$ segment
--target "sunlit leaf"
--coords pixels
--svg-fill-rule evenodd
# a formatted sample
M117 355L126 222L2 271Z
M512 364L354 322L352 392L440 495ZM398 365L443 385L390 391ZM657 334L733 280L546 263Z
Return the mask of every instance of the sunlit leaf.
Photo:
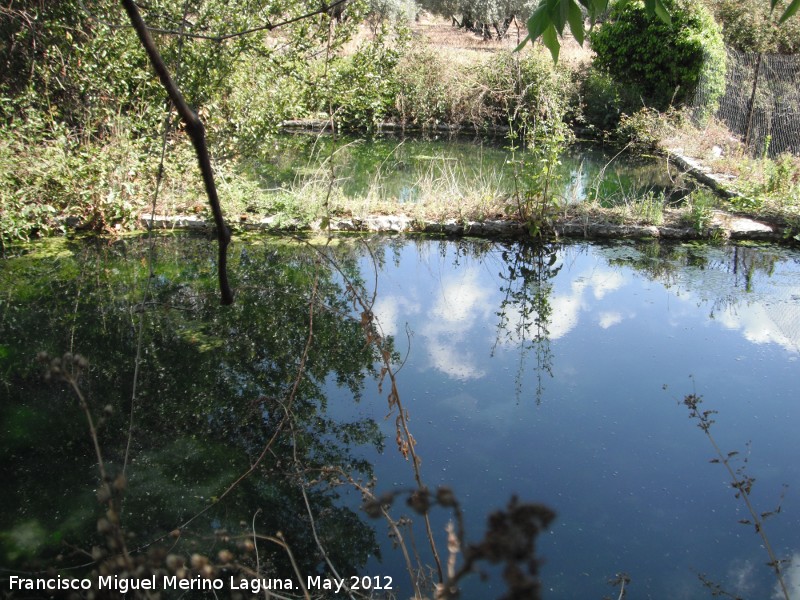
M671 24L672 21L669 12L664 5L662 0L655 0L654 7L655 13L657 17L667 24Z
M550 23L546 2L542 2L530 17L527 23L528 35L526 39L535 40L541 35ZM520 44L521 47L524 44Z
M795 14L800 8L800 0L793 0L786 9L784 13L781 17L779 22L783 23L790 18L795 15Z
M580 0L580 2L587 10L589 18L592 23L602 14L608 9L608 0Z
M550 52L554 62L557 62L560 50L560 45L555 27L551 24L542 34L542 42L547 47Z
M573 35L580 45L583 45L584 41L584 24L582 11L578 5L574 0L570 0L568 19L570 29Z
M556 0L554 3L554 21L553 23L559 35L563 35L564 27L569 18L570 8L572 4L572 0Z
M524 47L531 39L530 35L527 35L514 50L514 52L518 52L522 50Z

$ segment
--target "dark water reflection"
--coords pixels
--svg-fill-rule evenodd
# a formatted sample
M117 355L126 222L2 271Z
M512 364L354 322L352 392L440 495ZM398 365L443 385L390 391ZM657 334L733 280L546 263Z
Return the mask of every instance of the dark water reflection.
M152 300L138 308L147 277L147 245L138 239L97 245L73 244L1 263L0 330L2 497L0 501L0 566L17 570L87 564L83 551L103 542L97 532L96 469L83 415L64 386L46 384L33 358L38 350L82 352L93 364L83 384L98 416L110 404L99 438L112 471L123 468L139 316L146 316L124 515L136 548L180 528L173 552L209 554L230 546L245 567L256 563L241 543L254 527L267 535L284 532L304 573L325 572L310 519L340 574L393 575L400 599L409 595L402 559L385 534L385 524L368 520L358 509L360 496L328 475L340 469L364 481L375 476L377 493L413 485L413 471L394 448L395 425L375 381L378 355L365 341L344 281L376 291L373 311L403 364L397 377L428 486L451 485L464 506L470 540L480 538L488 512L504 505L512 494L552 506L559 518L539 543L546 598L597 598L617 595L605 582L621 571L631 575L630 594L640 598L706 598L698 572L747 598L768 598L774 586L758 536L737 521L749 516L728 485L721 465L708 464L714 450L677 400L694 391L717 411L714 433L724 450L749 451L746 471L757 479L752 498L761 511L774 509L786 484L781 513L767 521L768 535L779 556L796 560L800 551L799 455L800 253L775 247L632 244L527 247L480 241L445 241L392 238L332 244L341 273L308 247L288 241L236 241L233 266L239 296L233 308L218 307L213 269L214 246L205 239L158 238ZM261 568L284 577L294 573L283 552L265 542L259 545ZM474 578L463 593L465 598L498 598L503 591L496 578L485 584ZM446 514L435 510L433 526L444 549ZM429 563L421 528L413 531L423 562ZM254 473L216 502L254 464ZM800 591L796 570L788 575L795 594ZM399 502L395 517L411 511Z
M287 244L265 245L255 242L237 247L238 302L233 309L220 310L213 279L213 246L203 238L160 238L155 247L157 266L151 282L152 295L143 309L138 302L148 278L146 244L139 240L62 247L47 258L24 257L3 263L2 354L3 391L0 477L4 486L0 512L4 566L36 570L49 565L86 565L86 550L103 543L94 526L100 510L94 495L97 479L93 449L75 396L63 385L47 385L33 359L40 349L55 355L67 350L88 356L92 367L81 383L96 419L100 419L100 442L109 471L119 474L128 458L124 515L131 548L149 549L151 542L180 529L180 539L166 545L172 552L214 554L227 546L238 552L249 530L271 535L280 530L290 542L303 572L316 573L321 564L306 514L312 510L318 535L327 540L330 559L356 572L375 548L374 534L357 513L337 502L337 492L328 486L309 484L304 497L299 483L321 478L318 469L342 467L355 476L370 476L370 463L352 456L351 447L360 444L382 445L374 419L335 422L325 415L329 378L358 401L375 359L350 313L341 285L304 249ZM275 551L275 544L265 544L258 559L282 574L291 572L286 553ZM145 315L136 404L130 407L140 311ZM314 317L314 343L307 349L311 300L326 308ZM342 269L355 268L345 252L340 258ZM127 424L132 412L134 425L128 451ZM253 563L252 553L245 548L244 564ZM304 377L297 378L303 356ZM250 476L233 485L248 470Z

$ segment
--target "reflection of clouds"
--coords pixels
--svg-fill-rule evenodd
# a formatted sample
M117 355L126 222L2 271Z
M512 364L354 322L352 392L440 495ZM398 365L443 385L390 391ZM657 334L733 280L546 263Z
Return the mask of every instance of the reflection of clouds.
M462 392L451 396L449 396L441 399L441 404L446 407L450 408L456 414L475 415L481 410L481 404L475 396Z
M734 560L728 569L728 577L732 591L738 594L751 595L754 590L754 584L755 564L750 560Z
M741 330L745 338L749 341L756 344L775 343L792 352L800 352L800 332L794 331L794 327L782 327L773 317L764 305L752 303L748 305L728 306L717 315L717 319L727 328L733 330ZM784 317L789 313L797 311L797 307L786 304L777 307Z
M481 378L486 375L486 371L479 366L477 358L470 352L456 351L455 348L461 345L453 340L445 340L435 337L426 336L426 347L430 356L431 366L451 377L464 380Z
M783 577L789 593L789 598L800 598L800 552L794 552L787 566L783 568ZM786 598L777 582L774 589L772 597L776 599Z
M581 311L592 309L584 299L589 293L594 299L599 300L609 293L618 290L626 284L625 277L619 272L606 269L593 268L585 273L575 277L571 284L569 293L555 294L550 298L551 316L547 328L549 333L548 338L554 340L564 337L578 325ZM535 315L530 316L527 323L521 326L522 315L517 308L505 310L508 321L506 345L518 344L522 339L531 340L536 338ZM602 313L608 317L601 317L600 327L607 328L622 321L622 316L618 313Z
M470 351L465 349L465 340L477 334L473 331L484 323L493 312L493 304L488 287L479 280L480 270L476 267L467 267L456 276L447 277L442 282L440 293L430 310L420 332L431 360L431 366L452 377L459 379L476 379L484 376L487 372L480 365L477 357Z
M621 323L623 319L622 315L618 312L614 311L600 312L598 321L601 328L607 329L617 324Z
M604 270L602 271L595 271L590 279L590 283L595 299L600 300L608 293L620 289L625 283L625 279L621 273L617 271L610 271Z
M417 314L421 311L419 304L401 296L378 296L372 309L378 323L384 335L389 336L396 336L400 329L399 317L401 310L407 314Z
M468 321L474 321L475 317L491 312L491 305L487 288L478 281L478 272L476 268L468 268L461 278L450 277L442 283L441 294L430 311L431 317L444 320L448 323L458 323Z
M576 293L574 289L572 295L556 295L551 300L552 311L549 329L549 338L552 340L559 339L571 331L577 325L579 318L579 313L583 307L582 294L583 289L581 285Z

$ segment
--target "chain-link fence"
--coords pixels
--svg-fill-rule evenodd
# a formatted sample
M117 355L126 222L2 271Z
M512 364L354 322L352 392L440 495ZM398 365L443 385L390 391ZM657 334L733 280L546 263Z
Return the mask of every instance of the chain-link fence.
M727 53L727 73L726 90L720 101L715 114L718 119L725 123L732 133L740 137L752 154L774 156L784 152L800 154L800 73L800 55L775 55L752 53L744 53L728 48ZM698 88L695 104L698 108L705 106L703 85Z

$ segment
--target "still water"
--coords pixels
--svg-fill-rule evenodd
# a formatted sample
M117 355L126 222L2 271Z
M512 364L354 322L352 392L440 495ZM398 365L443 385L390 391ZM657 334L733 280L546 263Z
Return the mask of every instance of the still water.
M713 445L680 401L688 394L702 395L704 408L716 411L710 431L724 453L738 451L731 465L756 480L750 494L758 513L782 509L763 525L777 557L800 563L800 435L800 252L772 246L716 246L639 243L526 246L477 240L450 241L400 237L338 239L328 246L261 237L235 241L231 267L238 302L230 309L217 305L212 241L180 236L156 239L154 277L148 277L146 239L110 243L67 243L1 263L0 353L3 497L0 503L0 566L20 571L90 565L81 550L103 544L97 533L96 462L79 406L67 386L43 382L35 352L81 351L92 364L82 381L92 411L103 416L99 436L110 471L126 469L125 518L132 546L142 553L163 535L181 529L181 538L165 543L170 552L215 556L220 548L230 548L241 568L260 569L264 576L293 577L295 570L272 542L258 541L258 561L244 543L254 532L286 535L302 573L326 572L314 533L341 575L392 576L396 598L408 598L411 588L402 555L387 535L387 523L366 518L352 484L374 482L374 493L399 492L390 514L412 518L411 538L423 565L433 566L420 517L408 508L400 491L414 487L414 472L395 444L397 411L387 407L388 380L380 386L380 353L366 343L352 289L368 300L381 336L391 342L391 361L426 486L450 486L464 509L467 542L480 541L489 513L505 506L512 495L553 508L557 519L536 541L544 598L600 598L620 593L607 582L621 572L629 576L628 592L635 598L710 598L698 575L744 598L770 598L776 586L761 539L743 520L752 518L716 457ZM462 598L498 598L504 589L497 567L484 567L490 579L467 578ZM430 523L445 562L447 510L434 507ZM794 596L800 595L800 572L787 564L786 581ZM138 335L142 336L137 397L131 402ZM130 459L125 462L131 420Z
M372 197L376 199L413 203L432 188L443 194L457 195L476 190L497 197L514 193L530 184L528 177L539 170L539 160L529 152L513 148L510 142L499 139L457 137L438 139L405 138L389 136L365 140L296 134L279 136L268 146L262 147L263 159L250 165L264 188L276 191L316 180L327 180L332 175L344 195L350 198ZM663 195L670 201L679 201L694 185L682 173L661 159L585 144L575 144L567 147L554 171L552 182L559 200L567 203L597 200L605 205L623 204L632 197L640 198L646 194Z

